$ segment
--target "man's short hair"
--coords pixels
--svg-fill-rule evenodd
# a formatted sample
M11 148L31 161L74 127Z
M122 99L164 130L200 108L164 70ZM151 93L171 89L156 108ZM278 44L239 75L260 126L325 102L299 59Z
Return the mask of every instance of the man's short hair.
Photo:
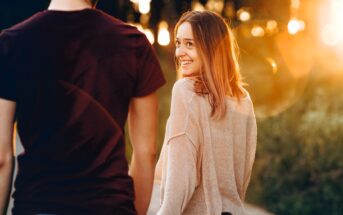
M94 8L97 4L99 0L90 0L90 1L93 7L94 5Z

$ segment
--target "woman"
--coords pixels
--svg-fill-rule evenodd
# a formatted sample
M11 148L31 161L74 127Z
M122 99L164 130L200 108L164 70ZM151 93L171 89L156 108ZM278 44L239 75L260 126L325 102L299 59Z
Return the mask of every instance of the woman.
M236 55L237 47L233 36L228 26L221 17L211 12L191 11L182 15L175 28L175 43L176 47L175 56L177 68L182 74L183 78L175 83L172 92L170 116L167 123L164 143L156 169L156 181L161 183L161 207L158 213L162 215L169 214L173 215L182 214L212 215L227 214L244 214L244 207L243 202L252 171L256 147L256 123L252 103L247 91L243 88Z

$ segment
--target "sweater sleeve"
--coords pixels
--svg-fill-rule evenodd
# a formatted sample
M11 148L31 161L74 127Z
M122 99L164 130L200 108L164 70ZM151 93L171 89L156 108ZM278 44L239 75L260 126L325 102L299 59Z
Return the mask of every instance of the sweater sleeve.
M182 214L193 194L197 183L196 158L196 150L193 144L187 136L186 134L171 138L167 146L167 166L166 179L163 198L162 204L160 209L157 215L177 215Z
M197 166L199 146L200 142L198 137L200 133L200 128L197 117L197 105L193 102L194 94L192 90L192 83L185 79L176 82L173 88L172 93L170 116L168 120L162 155L163 164L161 190L161 207L158 213L160 215L175 215L182 214L193 194L199 180L198 179L199 172Z
M253 165L255 158L257 139L257 128L255 115L251 104L251 113L249 117L248 118L247 125L246 154L245 165L244 180L242 198L244 201L245 197L245 196L251 176Z

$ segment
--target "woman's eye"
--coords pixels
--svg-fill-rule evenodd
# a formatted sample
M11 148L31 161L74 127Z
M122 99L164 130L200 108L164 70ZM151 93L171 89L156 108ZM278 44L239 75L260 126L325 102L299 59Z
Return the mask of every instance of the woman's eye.
M193 43L191 42L187 42L186 45L188 47L193 47Z
M175 41L175 45L176 47L180 47L180 43L181 45L180 41Z

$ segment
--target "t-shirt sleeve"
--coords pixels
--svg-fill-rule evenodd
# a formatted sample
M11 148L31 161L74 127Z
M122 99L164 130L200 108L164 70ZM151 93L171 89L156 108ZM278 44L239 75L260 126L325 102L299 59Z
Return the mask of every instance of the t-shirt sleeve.
M4 98L3 99L15 101L16 99L16 80L14 71L9 62L10 56L9 57L10 46L8 37L6 36L4 32L3 31L0 35L0 98Z
M144 34L137 39L138 43L138 47L136 52L137 66L136 71L137 75L137 79L136 86L134 90L134 97L139 97L147 95L155 91L166 83L165 79L162 72L157 56L153 48L150 44Z

